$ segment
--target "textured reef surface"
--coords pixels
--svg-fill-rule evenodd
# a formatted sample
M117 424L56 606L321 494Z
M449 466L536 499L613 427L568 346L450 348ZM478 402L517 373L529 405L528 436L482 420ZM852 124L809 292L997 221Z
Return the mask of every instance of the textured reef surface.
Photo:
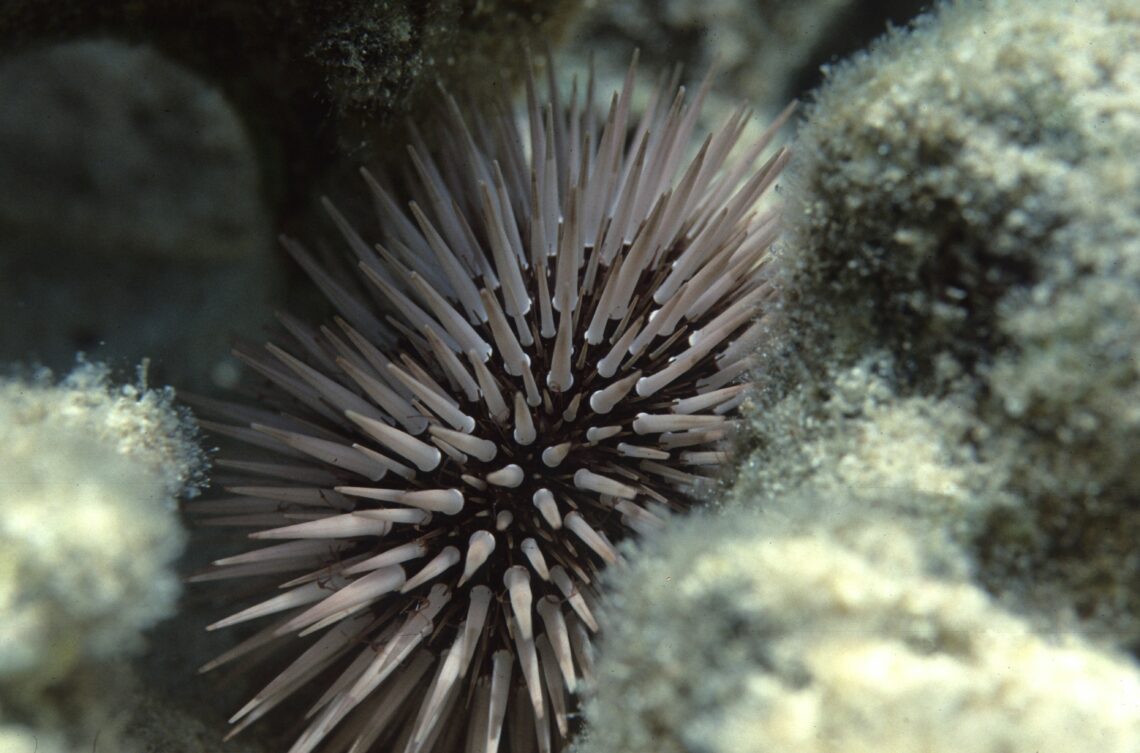
M455 92L515 85L525 57L494 52L505 37L597 65L600 91L609 92L635 45L652 77L685 60L691 82L716 60L723 73L705 105L706 131L745 99L767 120L793 96L805 102L788 136L794 156L778 185L784 231L769 259L778 301L752 356L754 390L721 483L699 490L706 507L617 550L624 563L603 576L594 688L575 722L580 753L925 750L956 753L1134 751L1140 735L1140 462L1140 11L1131 0L958 0L882 35L885 19L843 0L589 3L326 3L311 16L301 2L279 8L160 0L96 4L10 2L0 14L0 89L15 106L0 114L0 169L7 198L0 210L0 359L67 370L80 349L122 371L153 355L151 379L215 397L243 383L227 342L231 331L256 339L276 308L323 315L320 297L270 240L282 228L320 248L329 233L312 200L326 191L338 200L350 167L403 164L404 118L418 115L437 75ZM192 671L221 647L201 629L224 612L197 588L180 598L179 577L221 556L216 534L183 528L173 504L204 480L200 443L169 395L83 365L67 379L8 378L0 392L0 750L221 751L226 714L270 678L195 678ZM225 750L280 750L272 731L227 743ZM918 4L896 2L890 18L904 24Z

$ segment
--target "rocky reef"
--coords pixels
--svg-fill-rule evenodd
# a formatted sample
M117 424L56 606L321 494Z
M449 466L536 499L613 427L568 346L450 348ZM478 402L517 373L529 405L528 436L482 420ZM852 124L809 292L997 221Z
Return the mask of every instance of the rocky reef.
M780 249L783 307L772 315L772 339L756 356L759 386L742 466L711 503L718 513L676 522L668 534L629 555L634 567L614 575L597 697L588 708L584 751L950 750L975 752L1133 750L1140 733L1135 656L1140 640L1136 391L1140 382L1140 169L1132 156L1140 146L1140 10L1126 1L1079 4L996 0L948 4L829 71L807 109L787 184L786 235Z
M523 61L515 42L566 44L574 60L593 56L604 82L639 44L644 68L663 76L680 59L700 69L719 61L725 84L709 112L744 96L763 114L803 96L791 166L779 185L785 229L772 263L779 294L753 359L756 390L735 441L739 462L707 497L707 509L624 551L629 566L611 572L595 694L582 710L579 753L823 751L1126 753L1140 740L1140 463L1140 11L1132 0L956 0L865 44L885 23L854 2L485 2L270 4L143 2L80 4L15 1L0 9L0 89L21 105L0 117L0 170L10 199L0 211L0 360L70 364L75 350L101 350L119 370L153 354L159 379L209 394L236 384L227 329L253 336L278 307L305 309L312 297L270 239L281 226L327 236L307 208L358 162L402 155L400 129L437 77L468 94L515 81ZM84 365L62 381L35 375L0 382L0 750L17 752L220 750L225 716L213 695L233 690L194 683L193 668L220 648L201 637L212 603L195 596L178 603L178 574L209 560L208 546L176 563L186 539L173 500L202 483L203 453L168 392L141 385L114 388L104 368ZM270 733L227 745L226 750L275 749ZM917 4L895 2L888 16L904 24Z
M120 734L133 681L124 661L144 648L143 632L174 613L181 584L173 568L186 540L177 512L177 498L195 493L205 480L204 457L185 409L175 410L172 392L148 389L143 383L113 389L103 368L84 363L57 385L47 373L0 383L0 595L0 749L20 753L26 750L57 752L86 749L96 737L112 748L121 745Z
M801 135L785 253L791 345L809 371L829 370L883 348L899 396L926 398L933 411L962 410L973 425L963 429L959 443L989 470L972 475L973 497L1014 500L994 506L963 545L971 552L980 583L1021 611L1050 614L1063 604L1086 632L1110 635L1122 649L1140 646L1135 500L1140 489L1134 455L1140 428L1138 369L1140 365L1140 166L1130 157L1140 145L1137 38L1140 14L1132 3L1104 2L1074 8L1062 3L985 2L950 5L909 32L892 35L835 72L816 100Z

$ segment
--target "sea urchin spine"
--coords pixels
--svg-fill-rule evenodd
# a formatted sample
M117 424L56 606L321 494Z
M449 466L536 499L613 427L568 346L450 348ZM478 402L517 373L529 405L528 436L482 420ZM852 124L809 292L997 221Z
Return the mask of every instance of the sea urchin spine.
M278 620L206 666L206 670L270 645L295 657L233 717L239 731L305 687L318 689L292 753L316 750L497 751L504 737L513 751L559 750L570 732L571 695L590 674L599 571L622 558L614 544L626 534L659 527L667 511L687 508L689 485L726 458L720 444L748 385L737 383L761 334L764 303L772 296L764 263L776 230L776 212L756 208L788 158L783 149L756 168L780 121L740 157L730 158L750 115L741 107L686 160L708 81L689 104L675 82L658 86L642 118L630 118L636 62L603 119L593 110L593 75L581 105L575 88L564 107L551 77L549 101L540 102L530 80L523 126L501 106L495 115L465 118L453 98L445 97L447 137L435 153L413 138L410 213L405 213L382 183L363 171L379 216L382 242L372 247L327 201L327 209L355 256L360 276L335 275L288 238L283 243L339 311L334 325L314 329L283 315L291 345L239 350L239 356L269 382L261 408L214 404L245 427L207 422L211 430L265 450L264 460L219 460L235 474L228 498L191 505L210 524L255 527L250 539L277 543L218 561L195 580L256 577L284 580L273 595L211 625L212 629L274 615Z

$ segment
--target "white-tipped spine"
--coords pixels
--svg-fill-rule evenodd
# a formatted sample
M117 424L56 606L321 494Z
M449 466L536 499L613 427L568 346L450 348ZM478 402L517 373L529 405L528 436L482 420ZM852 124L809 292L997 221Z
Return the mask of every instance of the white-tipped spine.
M503 584L508 590L511 606L522 637L526 640L533 640L532 617L532 593L530 585L530 575L526 568L516 565L507 569L503 577Z
M465 433L448 429L438 426L432 426L429 430L432 436L438 438L463 452L475 457L483 462L490 462L497 456L497 446L494 442Z
M635 488L583 468L576 471L573 478L574 484L576 488L601 494L619 497L625 499L633 499L637 493Z
M351 411L347 411L346 416L355 423L367 434L395 453L411 461L419 470L424 472L434 470L439 464L442 456L439 450L400 430Z
M542 462L549 468L555 468L559 466L569 453L572 447L572 443L568 442L564 442L544 449L541 455Z
M534 443L537 436L536 428L525 398L521 392L516 392L514 398L514 420L515 424L513 435L515 442L523 446L528 446Z
M469 538L464 570L457 586L463 586L478 570L487 560L496 548L495 536L488 531L480 530L471 534Z
M474 351L468 351L466 355L474 370L488 412L496 422L503 423L509 418L510 411L494 378L485 364L480 360Z
M407 593L418 587L435 579L444 572L458 563L461 557L459 550L453 546L447 546L438 555L431 560L417 573L406 581L400 589L400 593Z
M589 400L590 407L597 414L603 415L610 413L617 404L630 392L641 375L639 371L631 374L617 381L602 389L592 393Z
M512 463L501 468L486 475L486 481L494 485L507 488L516 488L521 484L524 479L524 473L520 466Z
M571 363L573 354L572 335L572 313L565 312L560 315L558 330L554 345L554 351L550 369L546 379L548 387L555 392L566 392L572 387L574 380L571 368Z
M532 495L532 499L533 503L547 523L552 528L556 530L562 528L562 519L556 502L551 491L546 488L541 488Z
M396 501L401 504L407 505L431 512L439 512L449 515L455 515L463 510L465 500L461 491L454 488L447 489L433 489L410 491L404 493Z
M633 430L640 435L658 433L684 431L696 429L708 429L718 426L726 421L725 416L715 415L685 414L652 414L640 413L633 422Z
M549 570L541 550L536 540L531 537L527 537L520 544L520 548L524 555L537 575L544 580L549 580Z

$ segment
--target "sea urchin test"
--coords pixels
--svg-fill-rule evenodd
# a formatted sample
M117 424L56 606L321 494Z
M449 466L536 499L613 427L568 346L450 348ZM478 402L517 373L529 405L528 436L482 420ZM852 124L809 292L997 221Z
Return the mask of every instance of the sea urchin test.
M552 76L545 102L529 80L525 110L517 122L505 105L486 115L464 113L453 98L444 97L445 135L434 149L413 138L409 203L367 171L362 171L382 232L370 240L329 202L325 205L351 253L348 275L321 264L296 240L283 243L339 313L319 328L282 315L287 337L260 349L239 349L240 358L267 381L258 405L204 404L227 419L204 426L252 447L248 457L223 459L229 497L188 505L208 524L250 527L256 548L218 560L194 580L249 579L249 605L210 626L211 630L259 619L265 626L202 669L253 655L276 668L271 680L232 717L234 733L298 698L304 718L291 751L547 751L563 749L571 732L575 693L590 680L600 572L622 560L618 540L665 524L669 512L688 508L692 484L727 460L723 441L746 394L750 355L763 337L765 305L772 297L765 257L776 233L777 215L760 201L787 161L785 149L762 159L779 121L752 146L738 145L750 114L740 107L698 145L693 139L708 80L690 101L670 83L658 86L641 116L631 113L636 63L607 107L595 109L592 74L581 102L575 87L562 102Z

